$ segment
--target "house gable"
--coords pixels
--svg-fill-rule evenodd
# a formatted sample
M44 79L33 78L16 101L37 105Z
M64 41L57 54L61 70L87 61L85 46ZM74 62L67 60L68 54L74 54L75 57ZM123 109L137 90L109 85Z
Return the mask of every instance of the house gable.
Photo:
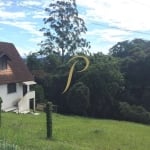
M10 43L0 42L0 61L1 65L0 74L0 84L4 84L13 83L29 81L33 81L34 79L32 75L29 71L27 67L20 56L14 45Z
M0 53L0 71L5 70L7 69L8 65L8 61L10 60L8 56L3 53Z

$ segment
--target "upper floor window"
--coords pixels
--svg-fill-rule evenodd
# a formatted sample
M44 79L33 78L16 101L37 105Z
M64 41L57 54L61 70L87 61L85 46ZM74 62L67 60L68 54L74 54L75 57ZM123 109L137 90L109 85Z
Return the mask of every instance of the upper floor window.
M7 61L6 57L1 57L0 60L0 70L4 70L7 69Z

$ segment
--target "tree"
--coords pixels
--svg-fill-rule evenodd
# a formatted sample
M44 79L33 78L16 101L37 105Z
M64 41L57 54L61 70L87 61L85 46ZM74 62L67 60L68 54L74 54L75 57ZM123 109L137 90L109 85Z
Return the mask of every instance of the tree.
M36 96L36 102L39 103L45 102L44 91L44 89L41 85L37 84L32 88L35 90Z
M150 124L150 112L147 111L144 107L136 105L131 105L126 102L120 102L120 111L121 119L124 119L125 120L138 122Z
M128 50L131 49L131 45L129 41L127 39L126 41L120 42L119 42L111 48L109 49L109 53L113 56L118 57L122 57L120 58L128 56Z
M53 0L52 1L49 5L49 7L45 9L45 10L48 15L48 17L44 19L44 24L47 26L43 28L40 30L44 33L45 39L45 40L40 42L41 47L41 51L43 51L43 53L47 55L55 53L61 54L62 58L62 61L64 61L64 56L65 54L74 55L78 48L79 49L83 51L87 51L90 47L89 42L86 41L86 39L82 38L82 33L86 33L87 29L85 25L84 20L78 16L78 12L76 2L75 0L64 1L58 0L59 1Z
M113 56L122 58L129 57L133 57L135 58L140 56L144 56L143 50L144 51L150 53L147 51L149 51L148 49L150 45L150 41L148 41L140 39L135 39L131 41L127 40L122 42L119 42L113 46L113 47L109 49L109 53Z
M44 58L43 59L43 67L44 71L49 72L54 72L57 68L58 67L61 65L61 60L60 56L55 54L50 54L52 55L49 55Z
M42 66L41 61L41 60L37 58L37 53L31 53L27 56L26 61L28 67L31 71L41 69L41 64Z
M117 44L110 49L110 54L116 57L120 57L121 71L123 73L125 80L125 87L123 92L122 93L121 100L130 103L128 104L140 105L142 106L149 111L150 109L150 101L149 103L150 96L149 92L150 86L150 48L149 50L150 45L150 41L148 41L140 39L135 39L131 41L125 41L117 43Z
M96 117L111 118L117 117L118 110L117 109L118 101L120 92L122 89L124 80L122 74L121 74L119 69L118 60L112 57L98 54L97 56L95 53L93 62L88 69L80 79L79 81L83 82L89 89L90 91L90 106L88 110L89 110L89 115Z
M74 84L70 89L67 96L67 106L70 112L78 115L87 115L87 111L90 104L89 102L90 94L89 88L81 82L78 82Z

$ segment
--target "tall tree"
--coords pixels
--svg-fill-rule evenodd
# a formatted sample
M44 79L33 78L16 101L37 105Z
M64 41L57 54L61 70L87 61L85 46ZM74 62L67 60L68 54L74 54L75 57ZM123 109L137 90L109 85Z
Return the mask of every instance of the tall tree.
M41 61L39 58L38 60L37 53L31 53L27 56L26 61L26 63L28 67L31 71L36 70L37 70L41 69L42 65Z
M137 57L144 55L143 53L145 53L143 52L149 53L149 49L148 49L150 45L150 41L145 40L141 39L135 39L131 41L127 40L122 42L119 42L116 44L111 48L109 50L110 55L117 57L123 58L128 57L133 57L131 56Z
M45 10L48 15L48 17L43 19L45 20L44 21L45 27L40 30L44 33L45 39L44 41L41 41L41 50L47 55L53 53L59 53L62 57L62 62L65 54L74 55L77 50L77 49L85 52L86 51L90 48L90 44L82 37L82 33L86 33L87 29L86 27L83 19L79 17L76 2L75 0L64 0L66 1L58 0L52 0L52 1L49 5L49 7L45 9Z
M123 91L120 99L129 103L129 104L140 105L141 105L149 111L150 111L150 105L149 98L150 100L150 95L148 94L150 90L150 45L150 41L145 40L141 39L135 39L131 41L125 41L117 43L117 44L110 49L110 54L116 57L119 57L120 59L121 72L123 73L125 80L125 87Z

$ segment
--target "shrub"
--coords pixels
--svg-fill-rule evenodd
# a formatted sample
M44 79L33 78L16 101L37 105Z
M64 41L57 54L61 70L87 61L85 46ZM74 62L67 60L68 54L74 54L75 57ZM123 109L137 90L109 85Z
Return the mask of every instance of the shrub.
M85 115L87 114L87 110L89 106L89 99L90 95L89 88L86 86L81 82L79 82L75 83L72 87L68 92L66 103L67 103L67 107L71 113L79 115Z
M120 102L120 113L122 117L122 119L124 119L130 121L138 122L143 123L150 124L150 112L147 111L144 107L135 105L131 105L126 102Z
M38 84L34 86L34 88L36 95L36 99L37 103L40 103L45 102L44 90L42 86Z

